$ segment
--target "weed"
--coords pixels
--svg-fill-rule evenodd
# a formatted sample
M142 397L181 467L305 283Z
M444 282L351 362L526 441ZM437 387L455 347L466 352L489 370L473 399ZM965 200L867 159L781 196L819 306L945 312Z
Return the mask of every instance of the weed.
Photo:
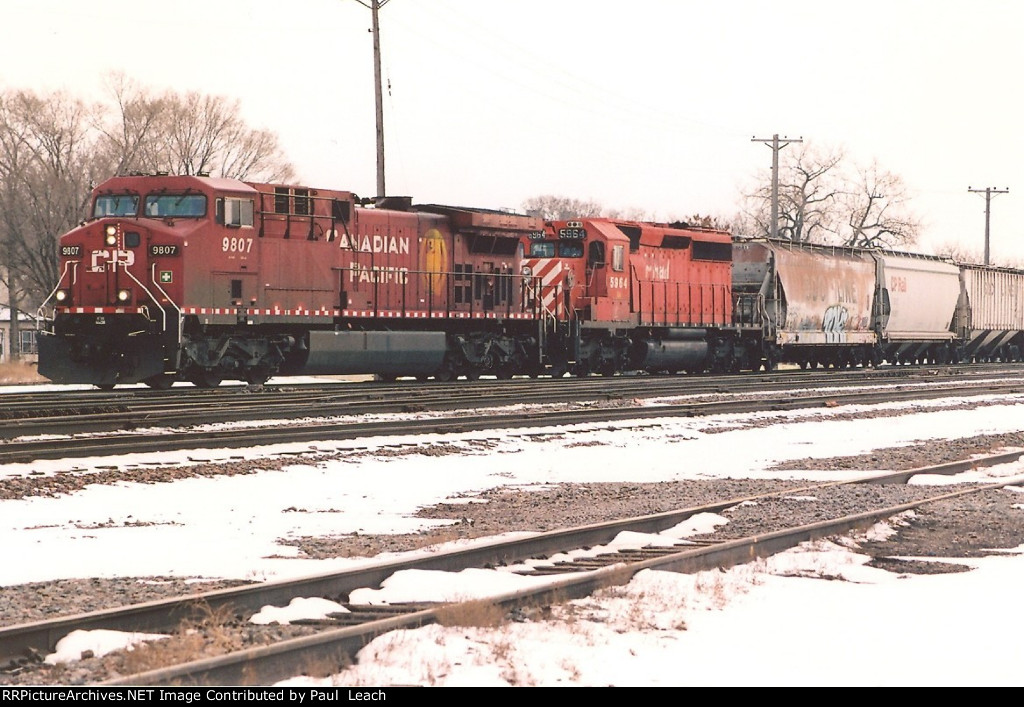
M507 622L505 611L499 606L488 600L475 600L448 605L438 610L437 621L441 626L450 627L470 627L493 628L503 625Z
M134 674L191 661L204 657L223 654L241 649L241 643L227 628L235 619L231 609L224 607L215 611L205 604L197 605L196 617L183 621L174 635L164 640L139 644L124 655L123 666L126 674Z
M30 364L18 362L9 362L0 364L0 383L5 384L38 383L42 383L47 382L47 379L39 375L34 364Z

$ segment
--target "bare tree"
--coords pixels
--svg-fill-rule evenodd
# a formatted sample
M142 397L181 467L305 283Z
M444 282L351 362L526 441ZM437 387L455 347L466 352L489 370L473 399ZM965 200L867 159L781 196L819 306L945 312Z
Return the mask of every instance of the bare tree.
M778 212L779 222L778 231L780 235L796 242L823 241L836 232L834 204L839 192L837 166L843 158L842 152L821 153L812 149L809 143L803 143L799 149L784 153L779 169ZM772 192L771 175L765 172L758 178L759 187L746 198L745 220L753 223L753 235L769 235L772 231L770 220Z
M907 207L908 196L903 180L898 176L880 168L874 161L868 168L859 170L859 178L854 184L856 189L847 193L842 201L847 217L847 229L843 230L844 245L862 247L876 247L889 248L916 243L920 229L920 221L911 214Z
M553 195L542 195L525 200L522 207L528 215L542 218L546 220L560 220L590 217L599 217L602 213L601 205L591 201L585 201Z
M611 219L617 219L627 221L649 221L653 220L653 216L647 211L639 207L633 207L625 209L606 209L601 212L601 216Z
M27 91L0 94L0 226L5 247L4 270L12 316L12 340L18 337L18 311L26 311L22 302L38 303L56 280L57 262L55 238L81 220L98 169L94 141L90 131L93 109L63 93L42 97Z
M57 280L56 238L86 217L91 191L95 185L116 173L164 171L191 174L203 172L253 181L287 181L294 178L294 169L284 158L274 134L249 128L239 116L239 102L196 94L180 95L170 92L156 96L117 73L109 81L115 107L88 104L63 92L41 96L29 91L0 91L0 282L7 301L0 303L11 307L16 341L18 311L33 312Z
M909 211L907 190L899 177L883 169L874 161L868 168L847 168L842 150L819 150L805 142L800 149L785 153L780 167L779 184L779 233L794 241L868 247L890 247L911 244L917 241L920 225ZM770 234L771 176L764 174L759 179L759 185L745 200L745 207L740 221L752 236Z
M706 215L696 213L688 217L680 219L671 219L672 224L676 223L690 227L714 229L728 231L732 230L732 222L718 216Z
M252 130L239 118L240 108L239 100L229 101L221 97L201 95L193 92L185 95L169 94L164 96L161 161L166 170L176 174L215 174L222 177L285 181L293 178L293 168L283 159L275 136L269 132Z
M173 174L206 174L251 181L286 182L294 179L294 168L284 157L276 136L269 131L250 128L240 116L240 101L195 93L180 94L170 91L155 96L120 74L112 74L109 83L116 114L98 126L105 138L105 146L116 173L143 172L167 172Z
M293 166L283 159L276 135L264 130L242 129L235 140L228 145L221 158L220 175L243 180L254 180L274 183L291 181L295 178Z
M109 76L107 81L116 111L116 117L112 118L109 113L102 114L95 126L102 136L101 146L111 167L110 174L125 174L135 172L157 171L155 166L160 164L159 134L164 130L165 99L153 95L123 74L116 73Z
M961 242L956 241L938 244L934 249L936 254L942 257L961 263L981 263L983 259L981 254L978 250L969 248L965 246Z

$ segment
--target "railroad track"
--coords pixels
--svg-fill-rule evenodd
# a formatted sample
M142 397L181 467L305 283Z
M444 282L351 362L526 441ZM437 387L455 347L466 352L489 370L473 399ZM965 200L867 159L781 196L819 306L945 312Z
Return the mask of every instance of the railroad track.
M768 494L728 499L697 507L540 534L525 538L365 566L358 569L293 580L259 584L0 629L0 664L8 663L8 671L21 670L29 661L24 656L50 652L60 638L73 630L115 629L127 631L168 632L201 610L213 613L226 610L248 617L266 605L282 606L297 597L321 596L344 600L355 589L378 586L395 572L411 569L457 571L470 567L513 567L529 558L548 557L573 549L598 546L612 541L620 532L659 533L701 512L720 512L738 504L789 495L818 494L856 484L904 484L916 474L955 474L980 467L1017 461L1024 450L885 474L867 474L854 480L802 486ZM668 547L638 547L630 551L591 556L584 560L542 567L533 562L522 573L551 576L550 580L531 589L486 599L485 603L506 612L519 608L541 606L585 596L602 587L626 583L643 568L690 572L739 564L777 553L806 541L846 533L927 504L1024 483L1024 475L985 484L974 484L952 492L925 486L906 487L907 497L899 503L740 538L696 544L688 542ZM304 666L327 660L340 667L371 639L387 631L424 625L469 610L462 605L421 603L386 607L349 605L334 621L320 622L318 634L120 678L104 684L143 685L190 684L226 685L269 684L301 673Z
M834 385L824 390L805 387L749 396L717 394L716 399L670 404L639 405L631 400L575 400L575 407L552 410L538 409L526 410L517 405L491 412L448 416L441 411L407 411L403 416L361 421L346 418L306 418L284 425L236 426L224 429L155 429L148 431L122 431L113 434L9 441L0 445L0 463L28 462L41 459L75 458L133 453L213 448L230 449L262 445L403 435L460 433L499 429L516 429L684 416L689 417L757 411L785 411L810 408L987 395L1008 396L1024 394L1024 384L1018 378L966 380L956 377L951 380L932 383L918 382L888 386L865 386L840 393ZM472 400L478 408L482 401L477 397Z
M145 426L173 426L276 419L293 419L311 415L326 417L389 414L504 406L514 403L539 404L575 403L584 400L623 400L722 394L739 395L788 390L795 386L840 388L872 384L961 382L1020 378L1024 372L1024 365L1000 367L903 367L825 371L797 371L739 376L631 376L549 379L538 382L526 380L420 384L344 383L328 385L233 386L210 390L187 388L164 391L139 389L111 392L77 390L3 394L0 409L0 440L26 436L129 431Z

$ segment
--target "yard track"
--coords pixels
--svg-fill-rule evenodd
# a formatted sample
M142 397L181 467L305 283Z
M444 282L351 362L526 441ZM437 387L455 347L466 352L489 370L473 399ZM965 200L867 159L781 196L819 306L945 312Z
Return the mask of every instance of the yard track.
M186 405L173 396L144 396L124 402L125 411L68 413L42 418L9 419L0 424L0 463L209 448L234 449L260 445L417 434L442 434L684 416L689 417L768 410L777 411L952 397L1021 395L1024 391L1024 368L1010 368L995 378L989 370L949 367L900 371L849 371L785 376L727 377L695 383L683 377L629 377L552 380L541 386L494 384L408 388L290 390L266 397L237 391L202 402L202 396ZM229 422L233 427L204 429L200 426ZM448 415L455 410L475 410L473 414ZM277 420L276 424L244 424ZM25 439L45 433L46 439Z
M847 481L805 485L768 494L728 499L692 508L550 532L510 541L494 542L455 551L430 554L295 580L259 584L0 629L0 661L10 664L9 670L21 670L29 662L26 656L48 652L69 631L106 628L133 631L172 631L183 620L193 618L200 610L216 612L227 609L245 618L266 605L284 606L294 597L323 596L342 601L356 588L377 586L397 571L409 569L456 571L470 567L513 566L526 560L608 543L621 532L659 533L701 512L716 513L743 503L788 495L824 495L831 489L860 484L904 485L916 474L955 474L985 466L1017 461L1024 451L1016 451L898 472L869 474ZM973 484L952 492L925 486L905 487L907 498L895 505L868 507L825 520L752 534L742 538L644 549L589 558L583 561L519 571L528 574L554 574L553 580L534 589L486 599L486 603L504 611L541 606L587 595L603 587L627 583L635 573L648 568L688 573L739 564L785 550L801 542L845 533L927 504L1024 483L1024 476L1015 476L993 483ZM345 665L365 643L384 632L436 622L469 609L448 604L423 603L388 607L349 606L350 613L339 615L338 622L321 622L320 633L112 680L101 684L146 685L195 684L220 685L264 685L300 674L306 665L317 664Z

